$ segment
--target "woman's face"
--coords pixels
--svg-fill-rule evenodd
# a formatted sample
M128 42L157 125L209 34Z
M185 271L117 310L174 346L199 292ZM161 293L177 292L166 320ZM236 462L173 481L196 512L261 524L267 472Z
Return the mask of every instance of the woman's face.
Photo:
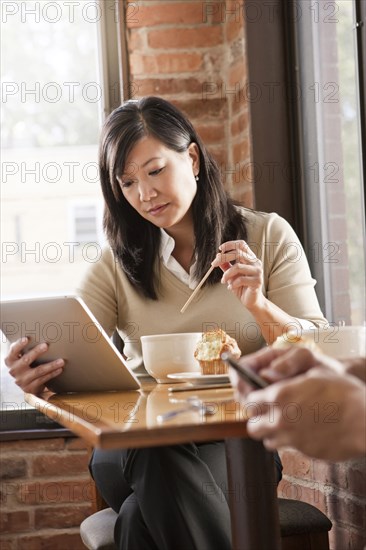
M197 184L195 178L199 171L199 155L197 145L193 142L185 153L178 153L168 148L160 141L151 137L143 137L132 149L126 160L125 172L118 178L124 196L133 208L144 218L160 228L172 228L184 220L189 212L192 202L197 190Z

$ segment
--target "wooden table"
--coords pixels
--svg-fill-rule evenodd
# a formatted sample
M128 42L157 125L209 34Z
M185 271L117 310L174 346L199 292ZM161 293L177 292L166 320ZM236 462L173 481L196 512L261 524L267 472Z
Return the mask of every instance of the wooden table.
M186 443L192 441L225 440L227 461L233 548L237 550L280 550L280 540L276 487L273 454L265 450L262 444L247 438L245 407L234 400L233 390L229 388L196 390L172 393L168 391L169 385L144 383L139 391L62 394L25 395L26 401L46 415L66 427L92 445L103 449L148 447ZM197 410L184 413L164 423L159 422L158 415L183 406L186 398L196 396L209 406L211 414L205 415Z

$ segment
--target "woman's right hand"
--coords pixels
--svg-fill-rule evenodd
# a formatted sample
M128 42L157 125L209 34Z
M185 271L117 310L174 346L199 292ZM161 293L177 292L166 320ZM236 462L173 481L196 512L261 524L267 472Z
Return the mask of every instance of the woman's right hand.
M11 345L9 352L5 359L5 363L18 386L24 391L28 393L32 393L36 395L42 392L46 387L48 382L62 373L65 363L63 359L59 359L34 367L30 365L44 354L48 348L47 343L40 343L30 350L24 353L24 349L28 344L28 338L22 338Z

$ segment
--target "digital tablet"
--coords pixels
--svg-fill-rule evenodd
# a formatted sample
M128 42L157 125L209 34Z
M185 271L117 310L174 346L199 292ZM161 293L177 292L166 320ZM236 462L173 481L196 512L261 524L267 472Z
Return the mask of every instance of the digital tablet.
M137 378L129 368L127 363L89 309L81 298L74 296L53 297L6 301L1 301L0 322L0 327L3 334L11 343L26 335L30 339L28 348L33 348L37 343L45 342L49 344L49 349L31 366L35 368L40 364L60 358L65 359L65 365L62 373L47 383L47 387L56 393L94 391L130 390L138 389L140 385Z

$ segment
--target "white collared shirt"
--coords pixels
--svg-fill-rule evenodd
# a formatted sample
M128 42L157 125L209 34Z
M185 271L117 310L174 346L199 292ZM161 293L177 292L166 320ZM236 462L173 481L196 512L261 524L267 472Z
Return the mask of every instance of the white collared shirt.
M185 270L172 255L175 246L175 242L173 238L169 235L168 235L164 229L161 229L160 256L165 267L173 274L182 282L186 284L189 288L193 290L197 286L198 282L194 277L193 274L196 263L196 260L190 268L189 274Z

